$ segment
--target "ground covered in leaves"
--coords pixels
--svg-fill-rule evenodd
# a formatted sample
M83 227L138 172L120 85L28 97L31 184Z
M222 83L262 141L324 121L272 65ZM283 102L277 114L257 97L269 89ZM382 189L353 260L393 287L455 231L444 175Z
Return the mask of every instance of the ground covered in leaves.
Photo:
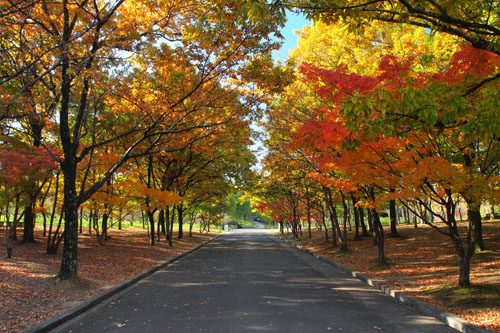
M424 225L419 225L417 229L409 225L399 225L400 238L386 238L386 255L390 266L381 267L377 265L377 249L370 236L354 242L352 231L348 242L349 250L341 253L331 245L331 239L326 243L324 231L313 231L313 237L309 238L306 230L296 243L344 265L355 271L360 272L381 282L395 290L401 291L455 314L472 323L492 331L500 332L500 222L483 221L483 236L487 250L473 255L470 281L475 287L468 289L458 288L458 261L452 244L449 238ZM466 227L462 226L464 232Z
M0 256L0 332L20 332L73 307L79 303L155 265L213 238L216 234L203 234L193 233L193 237L186 236L179 240L174 233L174 246L170 247L164 239L153 247L149 245L147 233L143 230L131 228L122 230L113 229L108 232L111 237L104 245L99 245L94 235L79 235L79 253L78 278L68 281L55 281L61 261L61 255L49 255L45 254L46 240L38 230L36 236L37 243L31 244L15 243L12 259L6 261L3 252Z

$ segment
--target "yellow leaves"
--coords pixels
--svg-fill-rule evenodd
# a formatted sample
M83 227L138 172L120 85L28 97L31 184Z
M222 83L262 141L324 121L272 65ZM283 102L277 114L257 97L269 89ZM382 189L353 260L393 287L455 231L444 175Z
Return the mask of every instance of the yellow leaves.
M148 198L149 202L149 206L155 208L163 209L169 206L172 206L179 203L185 199L174 192L164 191L148 188L143 186L139 191L140 191Z

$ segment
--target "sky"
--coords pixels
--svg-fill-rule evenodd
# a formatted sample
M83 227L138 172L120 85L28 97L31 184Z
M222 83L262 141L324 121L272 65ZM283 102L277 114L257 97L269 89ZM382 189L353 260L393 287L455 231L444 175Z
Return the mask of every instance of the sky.
M304 16L299 16L294 14L290 12L287 12L287 22L285 26L281 31L284 38L284 42L280 50L273 51L272 55L275 60L280 60L283 65L286 61L290 50L294 49L297 45L298 35L293 32L296 30L300 30L305 25L311 25L311 21L307 20ZM262 142L256 139L250 149L256 154L258 162L254 167L254 169L259 170L262 168L261 161L265 154L267 153L264 147ZM253 130L261 131L264 129L257 127L254 123L251 126Z
M299 30L305 25L311 25L311 21L306 19L304 16L299 16L290 12L287 12L287 22L285 26L282 30L282 34L284 37L284 43L279 51L273 51L273 58L279 60L284 63L288 57L289 51L296 47L298 38L297 34L294 34L294 30Z

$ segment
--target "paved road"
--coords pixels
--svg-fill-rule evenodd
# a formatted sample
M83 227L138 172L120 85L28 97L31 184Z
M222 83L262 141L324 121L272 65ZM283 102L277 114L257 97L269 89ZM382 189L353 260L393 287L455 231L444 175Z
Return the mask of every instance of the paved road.
M124 291L111 300L78 317L59 329L60 332L106 332L110 331L131 332L332 332L457 332L432 318L421 315L410 308L350 277L331 266L280 241L276 238L263 232L251 232L244 230L226 234L215 241Z

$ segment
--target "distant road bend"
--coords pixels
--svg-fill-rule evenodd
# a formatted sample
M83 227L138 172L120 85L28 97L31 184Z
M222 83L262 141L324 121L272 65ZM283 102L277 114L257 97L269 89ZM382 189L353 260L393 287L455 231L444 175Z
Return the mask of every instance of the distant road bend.
M225 234L201 249L143 280L120 294L58 328L59 332L255 332L457 332L435 319L421 314L325 263L288 245L263 230L242 229Z

